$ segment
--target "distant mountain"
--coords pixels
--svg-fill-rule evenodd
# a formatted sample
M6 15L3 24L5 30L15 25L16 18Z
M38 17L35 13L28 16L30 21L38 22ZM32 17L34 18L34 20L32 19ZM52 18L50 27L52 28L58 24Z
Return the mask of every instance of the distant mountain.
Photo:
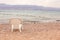
M39 6L33 5L10 5L4 4L0 4L0 10L42 10L53 11L60 11L60 8L56 8L48 7Z

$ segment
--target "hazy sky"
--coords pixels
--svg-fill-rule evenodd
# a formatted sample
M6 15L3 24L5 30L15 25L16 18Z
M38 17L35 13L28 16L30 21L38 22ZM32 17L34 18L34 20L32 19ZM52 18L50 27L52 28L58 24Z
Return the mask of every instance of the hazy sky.
M0 0L0 3L12 4L13 6L13 4L16 5L14 4L21 5L36 5L41 6L52 7L56 7L60 8L60 0Z

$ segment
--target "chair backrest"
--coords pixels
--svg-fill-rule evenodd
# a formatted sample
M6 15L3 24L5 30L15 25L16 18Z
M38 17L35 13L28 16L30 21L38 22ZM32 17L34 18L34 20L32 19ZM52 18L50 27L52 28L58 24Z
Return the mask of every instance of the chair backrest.
M22 20L18 18L13 18L11 19L10 20L10 24L17 25L22 24Z

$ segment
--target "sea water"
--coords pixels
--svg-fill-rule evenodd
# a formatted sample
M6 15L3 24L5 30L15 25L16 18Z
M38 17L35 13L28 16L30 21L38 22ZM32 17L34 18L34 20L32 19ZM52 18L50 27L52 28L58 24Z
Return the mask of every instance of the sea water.
M35 10L0 10L0 23L5 23L9 21L9 19L14 18L21 18L24 22L25 20L30 21L42 21L46 22L49 21L60 20L60 11L47 11Z

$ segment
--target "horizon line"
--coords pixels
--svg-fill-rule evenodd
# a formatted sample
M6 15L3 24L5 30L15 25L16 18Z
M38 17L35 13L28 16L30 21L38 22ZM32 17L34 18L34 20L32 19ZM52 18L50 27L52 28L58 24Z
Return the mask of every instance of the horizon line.
M6 3L0 3L0 5L13 5L14 6L14 5L17 5L17 4L6 4ZM30 6L40 6L40 7L47 7L47 6L41 6L41 5L30 5ZM23 5L29 6L29 5L26 4L22 4L22 7ZM49 7L49 8L58 8L58 7ZM19 4L18 4L19 5ZM21 4L20 4L21 5Z

